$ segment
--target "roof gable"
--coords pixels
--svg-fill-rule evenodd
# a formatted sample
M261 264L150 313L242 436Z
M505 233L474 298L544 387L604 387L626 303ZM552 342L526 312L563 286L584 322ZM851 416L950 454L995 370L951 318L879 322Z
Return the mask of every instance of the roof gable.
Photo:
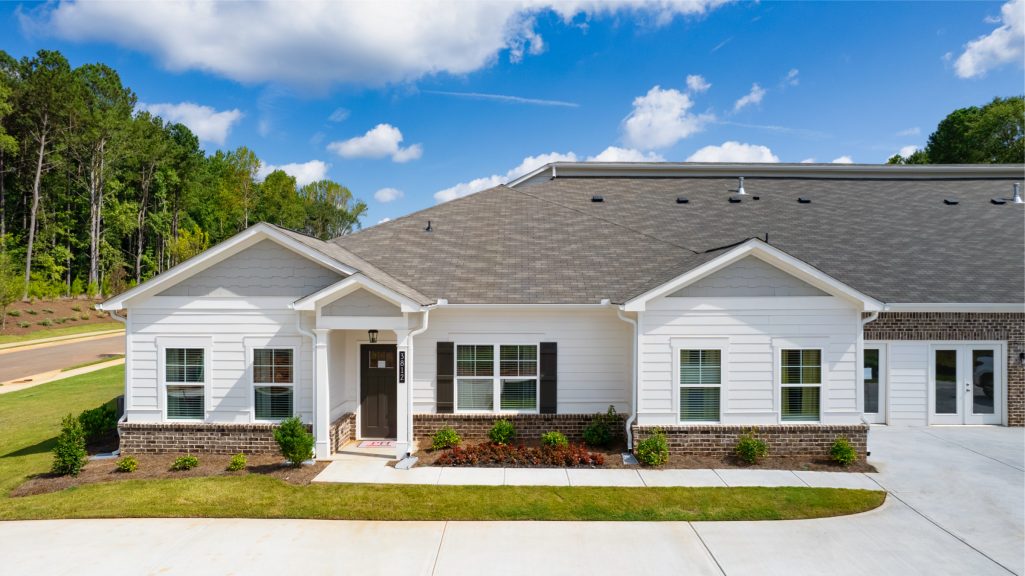
M689 284L667 295L667 297L773 297L796 296L828 296L829 294L755 256L746 256L737 261Z

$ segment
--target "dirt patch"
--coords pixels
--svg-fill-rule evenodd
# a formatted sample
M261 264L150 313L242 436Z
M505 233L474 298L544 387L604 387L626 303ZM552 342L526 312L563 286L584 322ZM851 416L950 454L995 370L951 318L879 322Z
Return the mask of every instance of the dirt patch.
M775 457L767 456L756 464L750 465L733 456L721 458L686 455L672 455L663 469L750 469L847 472L877 472L873 466L864 461L859 461L847 467L842 467L827 458ZM588 448L589 452L603 454L604 465L592 467L609 469L624 468L640 468L641 466L624 464L622 455L626 450L625 443L621 442L606 448ZM429 440L422 440L419 446L417 466L433 466L445 450L431 451ZM535 446L539 444L530 442L524 444L528 446ZM477 443L463 443L464 446Z
M82 325L110 323L111 319L107 313L95 310L94 306L101 300L81 299L61 299L57 300L39 300L28 302L17 302L8 307L6 327L0 334L7 335L26 335L40 330Z
M171 465L180 454L137 455L138 467L134 473L123 473L116 470L117 459L90 460L78 476L56 476L48 473L35 475L9 493L11 497L17 497L54 492L73 487L96 483L122 480L159 479L173 479L218 476L238 476L250 474L259 474L273 477L297 485L306 485L327 466L328 462L316 462L312 465L305 465L300 468L294 468L284 463L284 458L276 455L249 455L246 470L236 472L225 471L232 455L194 454L199 460L199 466L188 471L170 471Z

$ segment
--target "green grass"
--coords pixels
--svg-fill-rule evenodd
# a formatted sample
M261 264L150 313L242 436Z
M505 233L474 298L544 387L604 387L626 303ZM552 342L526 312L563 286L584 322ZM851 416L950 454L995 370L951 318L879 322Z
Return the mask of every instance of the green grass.
M17 342L27 342L33 340L55 337L79 334L99 331L118 330L125 328L123 324L119 322L103 322L99 323L76 325L57 328L37 330L28 334L16 335L0 335L0 344L5 344Z
M418 520L761 520L814 518L862 512L879 506L886 497L883 492L816 488L628 488L428 486L319 484L298 487L267 476L253 475L164 480L126 480L75 487L61 492L12 499L6 495L29 475L47 471L60 417L108 402L122 391L123 367L118 366L0 396L0 520L19 519L126 517L228 517Z
M123 354L113 354L106 357L96 359L88 361L65 368L61 369L61 372L65 372L102 363L109 362L118 359L122 359L126 356Z

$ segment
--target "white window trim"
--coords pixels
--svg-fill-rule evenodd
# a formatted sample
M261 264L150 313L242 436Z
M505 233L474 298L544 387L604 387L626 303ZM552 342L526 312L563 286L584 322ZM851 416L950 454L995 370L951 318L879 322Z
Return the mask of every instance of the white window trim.
M298 383L301 379L301 348L299 339L291 337L258 337L254 338L248 337L243 340L246 353L245 377L249 384L248 399L250 422L257 423L278 423L284 419L262 419L256 417L255 396L255 388L270 386L292 386L292 417L297 416L299 412L299 404ZM255 383L255 352L259 349L291 349L293 356L292 384Z
M721 424L724 415L727 411L727 395L728 371L729 338L697 338L676 337L669 339L672 351L672 388L673 407L676 417L676 422L682 425ZM682 420L680 412L680 392L682 386L680 382L680 350L718 350L720 354L720 406L719 419L702 421L692 420Z
M211 388L212 355L213 341L212 337L200 337L156 337L157 353L157 374L159 385L158 400L162 421L173 423L180 422L184 423L205 422L209 420L212 399ZM203 349L204 358L203 371L204 378L202 383L189 383L167 382L166 375L166 349L193 348ZM167 412L167 386L189 386L202 387L204 392L204 416L200 419L169 419Z
M453 404L455 413L470 414L540 414L540 342L514 342L491 343L461 342L454 343L453 358ZM533 346L536 350L536 371L533 377L535 381L535 408L530 410L501 410L501 385L503 379L530 379L530 376L508 377L501 377L500 372L500 346ZM458 350L459 346L491 346L493 350L493 367L492 376L458 376ZM458 403L459 379L491 379L493 394L491 410L468 409L460 409Z
M827 358L828 346L828 339L824 338L816 339L773 339L773 350L774 382L773 389L775 397L775 408L778 423L790 425L821 425L826 403L828 384L828 362ZM819 384L787 384L787 387L818 387L820 391L819 400L819 416L817 420L811 421L784 421L782 411L782 359L781 354L783 350L818 350L820 354L820 372L821 376Z

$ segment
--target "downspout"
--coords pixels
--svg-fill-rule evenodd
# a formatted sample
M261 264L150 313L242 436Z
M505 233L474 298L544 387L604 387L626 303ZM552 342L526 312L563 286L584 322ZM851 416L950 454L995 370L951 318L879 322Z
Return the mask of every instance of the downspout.
M412 380L413 374L412 370L407 370L406 378L407 394L407 428L409 436L409 448L412 448L414 439ZM411 362L414 352L414 337L421 334L427 330L429 326L429 314L432 306L428 306L424 311L424 322L422 327L413 331L408 335L409 343L408 348L410 357L407 361L407 368L415 365ZM412 449L407 449L407 456L412 453Z
M638 404L638 378L637 376L639 367L637 363L638 357L637 353L638 345L638 326L637 321L628 317L624 316L621 308L617 308L617 315L619 319L632 325L633 329L632 350L631 405L631 413L626 422L625 426L626 428L627 450L632 452L633 448L632 426L636 420Z
M115 311L111 310L107 312L113 320L120 322L125 325L125 344L126 358L124 382L124 407L127 408L128 393L129 365L128 355L129 349L128 345L130 336L127 329L127 318L119 315ZM122 423L126 421L126 409L121 415L117 422L118 427ZM120 455L120 447L112 453L115 455Z

